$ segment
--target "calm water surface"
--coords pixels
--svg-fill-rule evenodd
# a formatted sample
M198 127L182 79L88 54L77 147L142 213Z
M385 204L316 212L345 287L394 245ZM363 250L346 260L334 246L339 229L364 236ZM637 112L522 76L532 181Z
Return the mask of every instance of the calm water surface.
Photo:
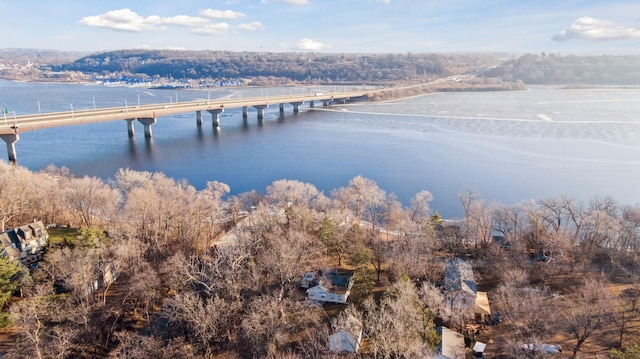
M233 195L255 189L261 192L273 181L285 178L312 183L325 192L348 185L348 180L359 174L372 179L385 191L395 194L406 204L417 191L428 190L434 194L433 208L446 217L460 216L462 211L458 198L460 191L474 189L486 200L494 200L506 204L564 194L586 201L595 196L609 195L626 204L640 203L640 187L635 183L640 176L640 89L605 89L569 90L552 87L534 87L527 91L433 94L383 103L368 103L340 106L310 111L306 104L295 117L290 106L286 105L284 118L280 118L277 105L267 109L263 123L259 124L251 108L247 123L243 122L240 109L230 109L221 114L221 128L215 131L208 116L200 129L195 124L195 113L159 118L153 129L153 139L145 140L141 125L136 124L136 138L128 138L125 121L67 127L23 133L17 147L19 164L36 171L50 164L68 167L74 174L111 178L119 168L161 172L176 179L183 178L200 190L211 179L229 184ZM118 106L223 97L243 97L316 91L310 88L224 89L208 91L186 90L182 91L61 84L30 84L0 81L0 106L20 114L88 108ZM0 155L6 161L6 151L2 145Z

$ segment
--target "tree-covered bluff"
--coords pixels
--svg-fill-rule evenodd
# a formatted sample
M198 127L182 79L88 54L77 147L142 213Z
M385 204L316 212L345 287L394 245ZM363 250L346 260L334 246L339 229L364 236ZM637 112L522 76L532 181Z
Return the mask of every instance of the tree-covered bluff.
M345 82L366 83L403 81L419 79L428 80L465 72L498 64L505 55L498 54L348 54L304 53L276 53L254 52L154 50L153 50L119 50L88 55L75 61L56 68L57 70L76 71L87 73L102 73L113 72L179 79L214 78L249 78L266 77L287 79L300 82L321 82L326 83Z
M499 78L504 81L511 81L520 80L526 84L543 84L610 85L616 85L635 86L640 85L640 56L612 56L608 55L594 56L579 56L569 55L565 56L543 53L539 55L528 54L509 60L500 65L485 72L482 76Z

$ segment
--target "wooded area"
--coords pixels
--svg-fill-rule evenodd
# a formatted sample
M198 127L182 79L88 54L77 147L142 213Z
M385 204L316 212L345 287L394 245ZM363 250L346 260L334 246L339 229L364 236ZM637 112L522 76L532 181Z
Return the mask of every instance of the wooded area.
M428 80L499 64L498 55L488 54L360 54L284 53L209 51L143 50L121 50L89 55L68 64L53 69L57 70L80 71L88 73L114 72L131 75L135 74L151 77L156 76L175 79L188 79L211 78L215 79L262 78L286 79L290 81L332 83L375 83L414 80Z
M593 56L581 56L549 54L543 53L539 55L527 54L505 62L500 66L486 72L483 76L496 77L506 81L520 80L527 84L561 84L570 85L574 84L591 85L624 85L638 86L640 82L640 56L613 56L609 55Z
M551 54L455 53L358 54L348 53L337 54L292 52L278 53L254 52L156 50L123 50L89 54L44 50L2 49L0 56L0 77L8 79L51 81L89 81L93 78L101 77L173 81L199 81L204 85L229 82L238 84L249 82L253 85L271 85L299 83L334 84L338 83L379 84L420 83L456 74L473 73L477 75L476 81L488 84L497 82L513 86L519 84L610 85L637 86L640 82L640 57L608 55L596 56L583 56ZM448 90L467 89L459 86ZM34 65L25 67L28 62Z
M363 343L359 352L345 357L378 358L415 358L433 355L439 340L436 325L445 325L465 334L472 346L474 339L488 342L494 357L541 356L545 353L524 351L522 344L559 343L573 358L617 348L636 350L639 326L640 206L623 206L611 198L596 197L584 204L563 195L509 206L485 202L475 191L460 192L463 219L445 222L430 206L432 195L425 189L404 206L370 179L358 176L326 195L312 185L293 180L276 180L262 193L254 191L230 197L228 185L213 181L201 190L159 174L120 169L108 183L93 177L73 178L66 169L50 167L37 174L3 161L0 165L0 219L6 228L22 225L36 218L59 227L53 228L45 260L29 270L0 259L0 282L6 326L3 350L6 358L141 358L332 358L340 356L328 349L329 337L353 318L362 323ZM499 311L501 320L483 324L477 332L468 332L474 313L448 306L443 288L444 265L452 258L462 258L473 266L479 289L487 291L494 311ZM340 268L355 271L354 284L347 304L311 304L297 284L304 273L325 268ZM118 280L96 290L93 283L107 272Z

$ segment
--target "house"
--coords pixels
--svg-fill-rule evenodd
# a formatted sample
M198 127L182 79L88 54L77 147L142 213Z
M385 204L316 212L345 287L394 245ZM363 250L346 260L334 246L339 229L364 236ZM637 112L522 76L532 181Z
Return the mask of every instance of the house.
M445 266L443 288L446 300L449 306L455 309L466 310L475 310L477 291L477 285L475 281L472 267L467 261L456 258L448 262Z
M340 330L329 337L329 342L330 350L343 353L356 353L358 350L362 339L363 329L362 322L353 316L348 316L343 323L339 323L338 327Z
M436 328L436 330L440 336L441 340L437 348L437 359L465 359L465 344L463 335L446 327L441 326Z
M37 261L42 258L42 253L47 244L49 236L45 226L40 220L26 225L0 233L0 242L2 253L7 257L19 260L24 264L29 264Z
M22 250L26 255L30 255L35 254L46 246L48 239L48 233L44 225L41 221L37 221L30 224L19 227L16 231L21 242Z
M321 302L346 303L347 299L350 294L350 291L353 285L353 273L345 275L340 275L334 271L329 271L319 276L318 284L306 290L308 299Z

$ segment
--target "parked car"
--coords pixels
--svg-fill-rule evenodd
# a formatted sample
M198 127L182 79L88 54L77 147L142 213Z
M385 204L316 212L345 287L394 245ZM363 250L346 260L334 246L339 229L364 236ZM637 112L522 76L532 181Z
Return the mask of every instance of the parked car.
M545 344L541 344L537 345L533 343L521 344L521 349L528 352L533 353L558 354L562 352L562 349L560 345Z

